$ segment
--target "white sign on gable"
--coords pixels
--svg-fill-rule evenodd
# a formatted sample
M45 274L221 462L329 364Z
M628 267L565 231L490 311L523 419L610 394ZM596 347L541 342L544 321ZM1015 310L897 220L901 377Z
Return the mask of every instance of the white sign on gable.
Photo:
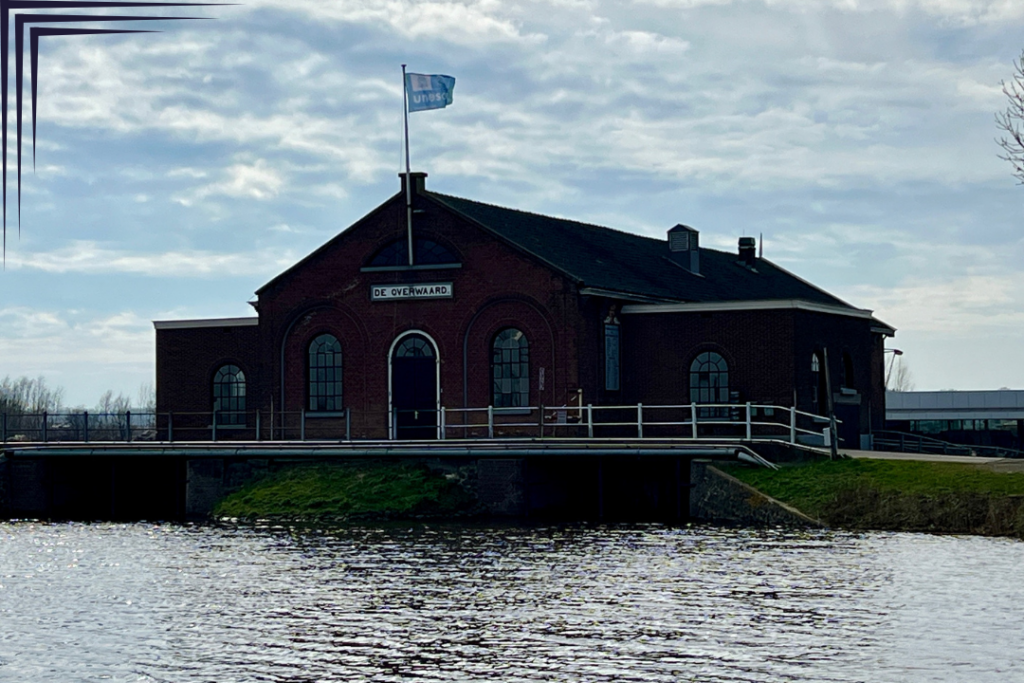
M453 284L449 283L428 283L409 285L371 285L371 300L375 301L382 300L423 299L452 298L453 294Z

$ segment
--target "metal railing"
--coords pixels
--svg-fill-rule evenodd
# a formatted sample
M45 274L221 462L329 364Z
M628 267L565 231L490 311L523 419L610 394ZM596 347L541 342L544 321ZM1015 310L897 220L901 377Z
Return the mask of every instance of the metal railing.
M979 457L999 457L1020 458L1024 457L1024 451L998 446L992 446L959 444L917 434L890 430L874 431L873 442L875 450L914 453L979 456Z
M783 440L793 443L809 438L828 445L827 418L790 407L758 404L713 404L641 405L538 406L507 408L484 407L395 410L378 414L362 412L354 416L351 409L329 413L302 411L245 411L165 412L0 414L0 442L187 441L344 441L371 439L428 440L522 438L597 438L713 440Z
M43 442L56 441L84 442L97 441L152 441L156 439L156 414L151 412L135 412L111 413L82 411L67 413L0 413L0 441L39 441Z

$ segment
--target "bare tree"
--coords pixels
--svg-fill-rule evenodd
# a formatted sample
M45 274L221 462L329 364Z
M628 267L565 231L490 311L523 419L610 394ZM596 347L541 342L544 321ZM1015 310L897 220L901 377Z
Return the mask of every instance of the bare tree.
M886 389L895 392L905 392L912 391L915 387L911 371L901 357L897 359L897 366L887 379L887 384Z
M1024 53L1015 61L1013 78L1008 82L1002 80L1002 89L1007 99L1007 107L1005 111L995 115L996 125L1004 135L997 140L1005 154L999 157L1010 162L1014 168L1014 175L1020 183L1024 185Z

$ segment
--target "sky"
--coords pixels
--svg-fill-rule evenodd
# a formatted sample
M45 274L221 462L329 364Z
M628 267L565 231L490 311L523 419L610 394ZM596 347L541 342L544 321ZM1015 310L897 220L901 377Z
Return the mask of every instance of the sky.
M453 106L410 115L412 170L428 172L427 189L661 238L678 222L700 230L702 246L735 250L738 236L764 236L764 256L897 328L888 346L899 349L918 390L1024 388L1024 210L1024 191L1000 156L994 115L1007 107L1001 86L1024 48L1024 3L1019 0L526 0L522 1L248 0L241 6L160 10L162 15L211 17L210 21L117 24L162 33L42 38L40 51L37 162L33 172L29 146L23 180L20 237L10 170L6 263L0 275L0 377L40 376L63 389L66 405L93 406L105 390L133 394L154 380L154 320L251 316L255 290L398 191L402 167L402 62L413 72L455 76Z

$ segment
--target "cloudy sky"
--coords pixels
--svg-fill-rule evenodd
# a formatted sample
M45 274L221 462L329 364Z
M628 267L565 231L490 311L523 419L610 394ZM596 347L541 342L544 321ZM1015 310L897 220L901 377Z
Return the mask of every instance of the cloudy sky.
M734 250L737 236L765 234L765 256L899 328L895 339L919 389L1024 388L1024 192L999 154L994 114L1005 107L1001 89L1024 45L1024 3L1019 0L537 0L533 1L247 0L244 6L161 12L216 17L215 21L163 23L160 34L43 38L40 52L38 159L24 177L21 235L9 204L6 267L0 275L0 376L40 376L66 389L66 403L92 405L106 388L132 393L154 378L154 319L246 316L255 289L397 191L402 158L400 67L457 77L453 107L411 115L413 169L428 171L430 189L514 207L578 219L658 237L679 221L701 230L703 245Z

